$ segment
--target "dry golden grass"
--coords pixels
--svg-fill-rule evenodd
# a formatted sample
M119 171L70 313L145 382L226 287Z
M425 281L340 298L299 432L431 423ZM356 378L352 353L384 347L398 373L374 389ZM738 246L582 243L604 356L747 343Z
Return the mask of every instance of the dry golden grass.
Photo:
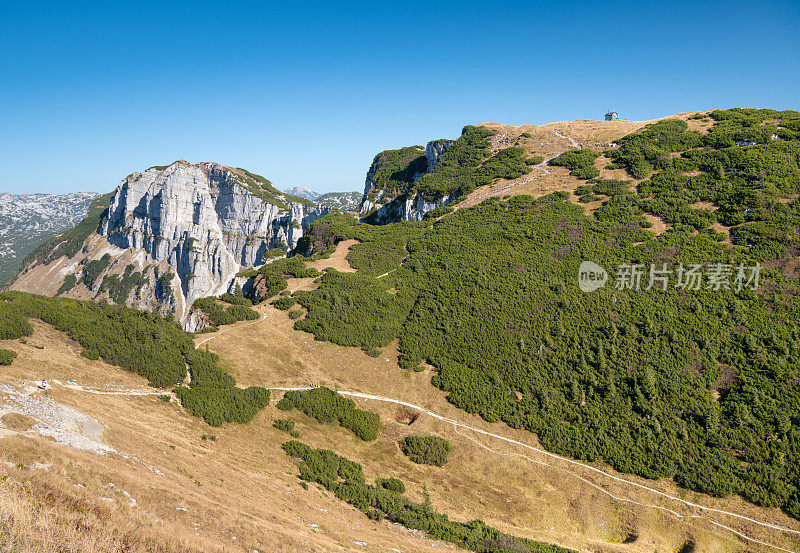
M152 396L97 395L56 386L49 392L52 399L97 418L106 427L102 438L119 453L102 456L72 450L30 433L0 438L0 479L3 483L0 505L0 532L8 542L0 542L0 549L15 547L14 551L122 551L123 537L135 529L128 539L128 551L294 551L389 551L393 546L404 551L439 551L442 546L387 522L372 523L360 512L313 486L308 491L299 487L297 464L279 448L289 437L271 427L272 419L284 415L272 407L264 410L251 424L212 428L183 412L175 403L167 404ZM42 351L14 341L1 341L2 347L11 347L21 354L0 376L0 383L16 386L38 379L66 379L101 387L105 384L142 386L144 380L101 362L85 360L68 340L39 323L30 341L46 346ZM355 436L314 424L317 444L331 446L331 439L356 441ZM36 470L29 467L34 462L53 465L47 470ZM39 352L49 352L52 362L43 364ZM137 501L136 507L130 507L124 491ZM215 435L217 441L201 440L202 434ZM46 499L54 488L57 492L53 500Z
M648 230L652 232L657 235L661 234L673 226L671 223L665 222L662 218L657 216L650 213L644 213L643 217L651 223L652 225Z
M27 415L16 413L5 413L0 419L0 427L16 432L24 432L29 430L36 424L37 420Z
M356 240L353 239L340 242L335 250L328 259L322 259L307 263L307 266L320 270L329 267L334 268L341 272L354 272L355 270L349 263L346 258L349 253L352 246L359 242Z
M689 130L705 130L711 123L688 119L694 112L688 112L649 121L628 121L624 120L606 121L587 120L554 122L541 125L527 125L515 126L489 122L480 124L498 132L492 139L492 151L512 146L521 147L530 155L540 155L548 159L575 148L569 140L557 135L556 131L578 142L581 147L601 151L609 150L611 144L623 136L638 131L646 125L665 119L681 119L688 122ZM534 168L531 173L513 181L500 181L473 191L457 208L473 205L488 197L495 196L503 198L524 194L540 197L556 191L572 192L585 182L571 176L566 168L547 166L548 174L541 174L541 170ZM629 180L634 187L644 179L632 179L625 169L607 169L610 159L602 155L594 162L603 179ZM522 133L531 133L531 138L522 137ZM527 181L523 184L514 187L515 182ZM590 214L595 208L589 207Z

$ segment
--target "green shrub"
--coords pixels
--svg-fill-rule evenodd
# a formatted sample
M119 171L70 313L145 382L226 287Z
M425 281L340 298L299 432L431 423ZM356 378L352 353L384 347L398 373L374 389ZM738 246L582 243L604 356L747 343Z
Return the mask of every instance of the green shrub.
M82 282L90 289L94 288L97 280L103 272L107 270L111 263L111 258L110 254L106 253L100 259L89 261L84 267L82 273Z
M382 478L378 478L375 482L376 486L393 492L401 494L405 493L406 489L405 485L402 481L396 478L390 478L386 479Z
M273 421L273 425L276 429L287 432L292 432L295 428L295 422L290 419L278 419Z
M16 357L16 353L12 350L0 348L0 365L10 365Z
M192 349L186 353L187 364L192 386L208 388L230 388L235 385L235 381L232 376L222 370L217 364L220 356L206 350L196 349Z
M450 443L445 439L437 436L419 435L412 435L405 438L399 442L402 451L412 461L419 464L426 464L438 466L443 466L447 461L448 456L451 449Z
M278 299L271 302L272 305L281 310L288 310L297 303L296 299L289 296L285 297L282 297Z
M77 276L74 274L68 274L64 279L64 281L57 291L55 295L58 296L64 293L69 291L75 287L77 283Z
M260 317L259 313L246 305L248 303L252 305L251 301L244 298L238 298L228 294L229 303L234 303L226 308L216 300L213 296L196 299L193 305L194 308L203 312L207 317L212 326L218 327L224 325L229 325L244 320L255 320Z
M545 158L542 156L535 155L525 160L525 164L530 166L537 165L538 165L544 162Z
M85 349L81 351L81 356L85 357L86 359L93 360L98 360L100 357L99 353L95 350L93 350Z
M594 166L594 161L600 154L588 149L582 149L578 150L570 150L549 161L550 165L567 167L570 171L571 175L581 179L590 179L599 176L599 171Z
M233 305L251 307L253 304L251 300L245 297L240 295L235 295L227 292L218 297L222 301Z
M138 290L148 283L148 278L142 273L134 270L134 266L128 263L122 275L107 275L102 281L98 292L107 291L111 299L118 305L123 305L135 287Z
M302 315L303 314L302 310L298 309L299 310L293 310L288 313L290 319L299 319Z
M13 304L0 304L0 339L6 340L9 339L18 339L23 337L32 335L33 329L28 321L27 317L23 315L21 311L16 309Z
M210 426L220 426L226 422L247 423L263 408L269 404L269 390L259 387L237 388L233 387L225 388L208 388L196 386L188 387L178 386L175 391L183 406L194 415L203 418Z
M463 548L481 553L523 551L530 553L565 553L569 551L560 547L504 534L478 520L467 523L455 522L432 508L428 499L425 503L413 503L403 496L405 485L395 478L377 479L375 485L366 485L362 466L329 450L313 449L298 441L291 441L283 444L283 449L289 455L300 459L299 467L301 480L319 484L331 492L339 499L345 501L360 510L372 520L378 521L384 518L409 528L426 532L430 538L449 542Z
M264 255L264 260L273 259L284 256L288 255L288 248L285 244L273 248L268 250Z
M278 403L276 408L287 411L295 408L322 423L330 423L334 422L352 431L361 439L367 441L375 440L380 426L380 419L377 414L355 408L354 402L325 387L320 387L305 391L288 391Z

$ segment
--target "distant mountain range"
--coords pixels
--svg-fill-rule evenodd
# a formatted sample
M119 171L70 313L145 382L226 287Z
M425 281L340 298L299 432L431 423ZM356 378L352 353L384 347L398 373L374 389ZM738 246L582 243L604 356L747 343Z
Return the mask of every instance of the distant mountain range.
M321 194L317 192L311 190L305 187L300 186L286 189L283 191L289 194L305 198L313 201L317 199Z
M360 192L333 192L322 194L304 187L294 187L283 190L286 193L305 198L321 204L339 209L343 211L357 211L361 202L363 194Z
M4 285L17 271L22 260L39 244L56 234L74 226L85 216L91 201L100 194L93 192L79 192L60 195L42 194L13 194L0 192L0 286Z

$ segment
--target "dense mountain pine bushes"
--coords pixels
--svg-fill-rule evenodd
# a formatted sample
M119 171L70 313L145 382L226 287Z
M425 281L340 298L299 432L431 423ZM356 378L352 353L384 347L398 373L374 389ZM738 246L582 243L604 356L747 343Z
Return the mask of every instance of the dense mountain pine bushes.
M380 419L378 414L356 408L353 401L325 387L321 387L303 391L288 391L276 406L282 411L298 410L322 423L336 422L343 427L352 431L361 439L367 441L375 440L380 426Z
M203 312L206 316L211 326L216 327L224 325L229 325L244 320L255 320L259 318L259 313L251 308L252 302L244 297L238 297L227 293L222 295L219 299L213 296L199 298L193 303L193 308ZM225 303L229 303L226 307Z
M10 365L16 357L16 353L12 350L0 348L0 365Z
M300 459L300 479L320 484L340 499L352 505L374 520L387 519L409 528L426 532L431 538L450 542L466 549L483 553L524 552L537 553L567 553L567 549L505 534L479 520L466 523L455 522L433 508L428 499L422 504L412 502L403 496L405 485L399 479L377 479L374 485L366 484L362 466L329 450L313 449L298 441L290 441L283 444L283 448L289 455Z
M496 132L483 127L470 125L462 128L462 133L438 158L432 170L427 173L427 161L424 148L416 146L382 152L373 159L372 187L368 196L369 201L383 203L401 196L408 196L418 193L430 201L436 201L446 196L452 199L466 196L478 187L489 184L496 179L515 179L531 171L531 164L541 163L542 158L527 159L523 148L511 147L499 150L492 154L490 147L490 139ZM369 213L365 220L372 221Z
M318 289L292 295L309 313L294 325L322 339L370 350L400 338L401 365L417 369L423 360L436 368L433 384L448 392L451 403L487 419L534 431L548 450L590 461L604 461L618 470L650 478L672 477L681 486L719 496L735 493L759 505L777 507L800 519L800 298L794 259L800 251L800 171L800 113L736 109L709 113L713 125L707 133L690 132L683 121L662 121L619 141L620 147L605 153L615 167L625 167L640 183L599 179L586 169L595 154L571 153L558 161L588 180L579 192L604 199L592 216L561 192L537 199L522 195L503 201L492 198L472 208L461 209L437 221L370 226L337 213L324 217L311 230L317 252L343 239L359 239L347 258L358 273L325 272ZM640 290L614 288L614 267L622 263L683 265L698 264L762 265L760 289L678 289L673 280L667 288L646 290L646 273ZM593 260L610 270L610 284L588 295L578 290L577 269L583 260ZM655 213L673 225L656 238L644 214ZM710 225L715 221L730 227L731 244Z
M401 440L399 444L402 451L412 461L419 464L427 464L441 467L447 462L451 447L449 441L443 438L437 436L423 435L410 435Z
M160 315L112 305L58 298L50 298L19 292L2 292L0 296L0 339L15 339L31 335L33 330L27 318L37 318L63 332L84 347L86 358L102 360L145 377L153 387L170 388L182 382L186 376L188 367L191 380L189 387L178 386L175 390L183 405L194 414L217 426L225 422L249 422L269 401L269 391L258 387L244 389L236 388L234 379L218 367L216 355L207 351L195 350L191 335L184 333L174 322L164 319Z
M287 277L300 278L316 276L320 274L316 269L307 268L302 258L296 257L278 259L265 264L257 269L247 269L236 276L255 279L251 295L256 302L273 297L288 287Z

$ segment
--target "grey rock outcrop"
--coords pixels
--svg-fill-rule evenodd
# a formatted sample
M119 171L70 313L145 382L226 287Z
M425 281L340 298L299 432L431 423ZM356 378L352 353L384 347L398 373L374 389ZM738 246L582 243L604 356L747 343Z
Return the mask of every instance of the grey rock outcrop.
M368 216L371 223L384 224L399 221L419 221L423 219L426 213L442 205L446 205L453 199L448 196L432 199L427 199L414 191L407 191L391 199L384 200L386 191L382 189L377 189L374 179L377 168L374 162L367 173L364 192L359 211L360 217L364 218ZM454 141L446 140L428 141L425 150L427 165L427 170L415 174L413 181L415 183L426 174L433 170L440 155L452 145Z
M185 162L177 162L165 168L152 168L142 173L133 173L120 183L110 203L107 219L102 222L99 231L112 245L126 250L143 251L155 262L166 262L179 278L172 280L173 292L181 297L182 313L174 313L188 331L195 330L197 318L191 316L190 307L196 298L227 292L234 284L236 274L245 268L262 264L264 254L273 247L284 244L293 249L310 223L326 214L331 209L316 204L287 202L276 190L262 190L251 174L214 163L189 164Z

